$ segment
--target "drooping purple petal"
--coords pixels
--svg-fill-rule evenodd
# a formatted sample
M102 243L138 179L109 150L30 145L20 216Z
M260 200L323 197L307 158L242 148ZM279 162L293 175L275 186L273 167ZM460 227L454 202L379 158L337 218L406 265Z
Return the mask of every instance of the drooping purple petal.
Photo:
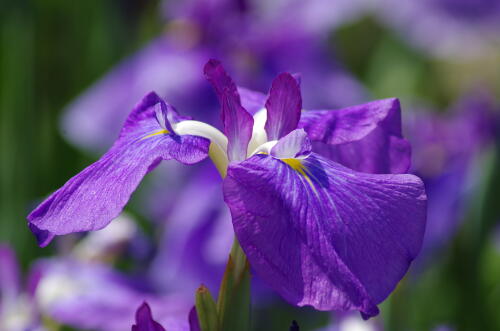
M284 136L293 130L297 128L301 114L302 104L299 82L289 73L282 73L276 77L272 84L265 106L267 110L267 120L265 125L265 129L269 140L276 140Z
M310 305L320 310L360 310L366 317L378 314L376 305L386 298L406 272L411 262L419 252L425 227L426 199L423 185L419 178L412 175L376 175L356 172L313 153L307 159L281 161L267 155L256 155L243 162L230 165L224 184L224 198L231 211L235 233L252 266L260 277L270 285L288 301L299 306Z
M408 171L411 160L411 147L407 140L402 137L401 122L401 112L399 100L394 98L375 101L338 110L304 111L299 124L299 128L304 128L313 142L313 151L320 154L357 171L372 173L404 173Z
M137 309L136 316L136 324L132 326L132 331L165 331L165 328L153 319L151 309L147 303L143 302L141 306Z
M282 138L277 143L271 150L271 155L279 159L294 158L302 158L308 156L311 152L312 148L310 140L309 140L306 132L302 129L298 129L293 131Z
M235 84L226 72L219 61L211 60L205 65L204 72L206 77L213 86L219 99L222 110L222 119L224 132L228 139L228 157L230 161L237 161L242 160L246 157L248 143L252 137L253 120L252 116L242 107L239 94Z
M30 229L36 234L41 246L46 246L55 235L60 235L69 233L101 229L107 225L111 220L117 217L144 176L158 165L160 161L174 159L185 164L192 164L207 158L209 141L203 138L192 136L180 136L165 130L161 127L157 120L154 106L162 101L156 94L152 93L145 97L131 113L126 121L118 139L109 151L98 160L71 179L62 187L51 195L28 216Z

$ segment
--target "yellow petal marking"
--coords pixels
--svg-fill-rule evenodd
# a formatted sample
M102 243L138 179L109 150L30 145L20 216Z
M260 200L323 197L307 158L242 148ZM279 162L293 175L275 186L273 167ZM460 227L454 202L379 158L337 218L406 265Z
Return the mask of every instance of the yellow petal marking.
M317 194L317 191L312 181L306 171L308 170L306 168L299 159L291 158L287 158L285 159L281 159L281 162L282 161L292 168L292 169L296 171L305 178L308 183L313 191Z
M166 129L162 129L162 130L157 131L141 138L141 140L154 136L162 134L169 134L170 132L170 131Z

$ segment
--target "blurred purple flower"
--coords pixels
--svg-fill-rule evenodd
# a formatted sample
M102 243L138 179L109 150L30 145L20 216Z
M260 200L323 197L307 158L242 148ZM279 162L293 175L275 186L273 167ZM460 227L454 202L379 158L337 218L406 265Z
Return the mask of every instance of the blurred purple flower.
M0 330L14 330L41 331L45 331L40 322L40 318L36 306L33 301L32 294L30 290L30 286L25 290L21 288L21 276L19 267L13 250L6 245L0 243Z
M383 328L380 322L379 317L367 321L354 314L350 313L343 313L332 315L333 321L328 326L315 331L383 331Z
M336 111L311 111L302 117L302 101L299 83L296 78L285 72L274 79L263 110L251 115L243 106L236 86L218 61L212 60L205 65L205 75L213 86L220 102L224 134L208 124L183 118L152 92L133 110L113 147L98 161L71 179L29 215L30 226L42 245L46 245L54 235L100 229L118 215L143 176L163 159L175 159L187 164L199 162L207 156L210 139L210 157L223 177L223 197L230 210L236 235L255 272L289 302L301 306L310 305L320 310L360 310L365 318L378 314L377 304L385 299L403 276L420 249L425 223L425 193L421 181L413 175L379 175L357 172L333 161L338 158L345 164L352 154L352 167L371 171L404 172L409 165L409 144L402 138L399 102L393 99L377 101ZM333 160L314 153L311 142L317 141L340 151ZM358 153L372 161L360 163Z
M209 86L198 73L205 59L211 57L220 58L234 69L242 83L253 88L263 89L274 73L281 71L301 72L305 88L303 92L306 107L343 106L361 101L365 96L363 89L335 62L334 57L323 45L329 29L356 15L360 7L346 0L333 2L318 0L302 2L267 4L256 1L211 1L197 0L181 2L164 2L169 16L164 34L124 61L67 107L62 123L62 132L72 142L84 148L101 151L113 141L128 111L140 97L153 90L174 104L203 121L210 121L217 113L215 99L211 98Z
M39 261L35 267L40 277L35 293L36 302L42 312L57 322L79 328L109 331L127 330L132 325L137 307L145 300L149 303L155 312L156 319L169 330L189 330L188 323L188 313L194 303L177 294L159 295L142 289L144 282L130 278L114 270L110 266L101 263L81 261L71 258L54 258L46 260Z
M479 179L478 158L485 149L495 138L495 124L498 120L493 110L492 102L487 95L480 93L465 97L445 115L440 115L433 113L415 112L408 117L406 132L413 147L413 162L411 172L419 176L424 181L428 198L428 216L422 257L428 256L432 252L446 243L452 238L464 214L470 206L471 195Z
M496 0L429 0L413 1L381 0L381 5L377 6L378 12L382 17L381 22L394 26L397 31L403 33L418 46L438 56L455 57L472 56L491 51L500 40L500 36L498 32L500 28L500 2Z

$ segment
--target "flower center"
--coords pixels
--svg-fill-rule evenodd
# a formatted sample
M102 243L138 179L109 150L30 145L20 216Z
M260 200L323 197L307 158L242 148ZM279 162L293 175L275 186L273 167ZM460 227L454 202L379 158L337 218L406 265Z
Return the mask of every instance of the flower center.
M227 151L228 141L227 137L218 129L208 124L199 121L189 120L185 120L172 125L175 132L179 135L189 135L200 136L210 140L209 156L222 176L225 177L229 163ZM267 119L267 109L262 109L254 115L254 124L252 132L252 136L247 148L247 158L258 153L264 153L269 154L271 149L278 141L267 141L267 135L264 127Z

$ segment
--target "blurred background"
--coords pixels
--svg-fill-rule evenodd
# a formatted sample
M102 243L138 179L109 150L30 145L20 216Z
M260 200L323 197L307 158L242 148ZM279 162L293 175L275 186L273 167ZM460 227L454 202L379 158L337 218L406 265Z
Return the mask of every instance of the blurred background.
M123 330L145 297L155 302L157 315L168 320L189 310L191 294L202 281L217 288L230 245L230 221L222 203L216 173L208 163L186 169L169 164L160 166L138 189L118 226L102 234L64 236L46 248L39 248L26 225L26 216L43 198L101 155L112 144L128 112L147 92L154 90L184 114L219 125L217 101L202 74L203 64L210 58L220 59L239 85L266 93L274 76L283 70L301 74L305 109L335 109L375 99L397 96L402 101L404 134L413 146L412 172L424 178L429 198L428 224L422 252L396 290L381 306L381 315L367 323L352 317L289 307L256 280L253 314L254 330L287 330L293 318L306 330L500 330L500 180L499 176L500 56L500 0L433 0L409 1L385 0L291 1L223 0L148 1L119 0L101 1L31 0L0 2L0 266L0 330ZM205 191L202 196L197 188L202 185Z

